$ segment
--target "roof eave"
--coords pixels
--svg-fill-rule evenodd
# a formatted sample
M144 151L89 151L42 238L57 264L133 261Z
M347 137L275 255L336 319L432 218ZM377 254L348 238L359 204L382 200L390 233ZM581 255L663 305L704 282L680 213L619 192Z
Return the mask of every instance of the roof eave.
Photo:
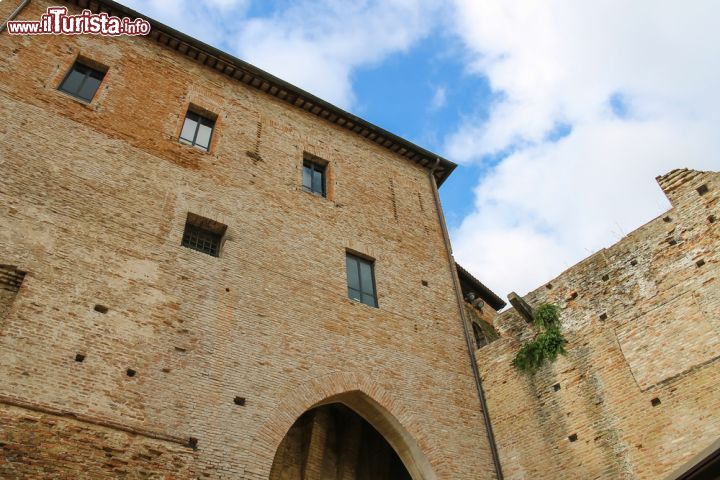
M498 311L505 307L507 303L491 290L456 262L455 263L459 276L474 287L483 300L484 300L493 308Z
M458 165L446 159L338 107L253 65L174 29L112 0L66 0L66 2L96 12L105 12L112 15L143 19L151 23L151 31L148 37L163 45L173 49L184 55L248 86L264 92L370 140L393 152L429 169L440 159L434 174L439 187Z

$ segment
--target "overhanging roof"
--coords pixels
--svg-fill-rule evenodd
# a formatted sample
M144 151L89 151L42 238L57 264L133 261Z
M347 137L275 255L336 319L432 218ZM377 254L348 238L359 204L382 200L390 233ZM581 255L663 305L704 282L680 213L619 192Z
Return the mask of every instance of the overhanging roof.
M372 141L430 170L439 161L434 174L440 186L454 169L456 164L321 99L250 64L178 31L112 0L66 0L66 2L90 10L94 13L103 12L116 16L146 19L151 25L150 39L218 72L337 125Z
M463 292L463 296L468 291L473 291L490 306L497 311L505 307L506 306L506 302L461 266L455 263Z

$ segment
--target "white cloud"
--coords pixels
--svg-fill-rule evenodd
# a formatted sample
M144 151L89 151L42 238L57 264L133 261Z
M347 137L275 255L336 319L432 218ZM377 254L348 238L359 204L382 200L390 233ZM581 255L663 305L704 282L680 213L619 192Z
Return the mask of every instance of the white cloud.
M245 0L204 0L209 4L220 9L225 10L240 7L238 6L246 7L247 1Z
M416 42L429 34L436 23L436 12L440 7L440 0L365 0L354 2L335 0L301 0L273 5L270 12L254 17L249 16L250 0L210 0L203 2L191 0L120 0L126 5L207 43L229 51L246 61L345 109L352 108L355 100L352 85L352 73L359 68L378 64L391 54L407 50Z
M579 2L564 0L542 2L498 0L456 0L458 33L473 56L470 71L486 76L500 99L493 105L488 120L468 119L447 141L448 156L463 162L480 162L485 155L511 150L515 152L498 164L477 188L475 209L452 234L458 260L501 295L515 289L520 294L539 286L595 250L609 245L669 207L653 178L677 167L720 168L720 142L716 127L720 118L720 31L716 27L720 4L711 0L694 2L642 1ZM609 99L620 94L628 110L620 119L614 114ZM556 142L547 138L560 123L573 127L569 135Z
M225 48L227 38L231 38L234 34L233 25L244 18L251 0L207 0L203 1L191 0L120 0L121 3L149 17L157 20L175 29L216 47Z
M350 108L354 101L351 78L352 70L380 62L390 54L406 50L415 42L429 33L433 23L434 2L430 0L372 0L357 2L345 2L332 0L316 1L301 1L270 17L249 19L238 26L234 48L243 59L344 108Z
M444 107L447 101L447 94L446 87L440 86L435 88L434 93L432 99L430 103L430 110L438 110Z

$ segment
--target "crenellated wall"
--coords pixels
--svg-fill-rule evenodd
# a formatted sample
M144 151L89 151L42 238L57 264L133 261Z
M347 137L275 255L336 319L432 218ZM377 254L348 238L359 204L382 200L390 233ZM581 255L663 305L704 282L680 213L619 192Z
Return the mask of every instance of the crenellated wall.
M523 297L532 307L549 301L561 306L562 329L569 341L568 354L532 375L518 373L510 364L520 345L536 333L513 309L503 312L494 323L502 338L476 351L506 479L536 478L661 479L720 437L720 277L720 174L681 169L657 178L672 204L671 210L631 233L611 247L600 251Z

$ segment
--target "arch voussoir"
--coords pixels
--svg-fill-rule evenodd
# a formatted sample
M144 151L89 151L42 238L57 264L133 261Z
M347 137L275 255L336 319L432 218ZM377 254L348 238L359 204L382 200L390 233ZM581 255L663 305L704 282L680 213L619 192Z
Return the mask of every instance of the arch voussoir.
M250 452L252 457L258 459L273 459L276 451L290 428L304 412L329 403L341 403L352 409L374 427L390 444L400 457L414 480L432 480L436 478L425 455L419 445L428 443L428 437L408 406L367 374L352 372L336 372L314 378L303 384L288 388L275 407L273 413L257 432L251 444L254 451ZM255 478L268 478L272 466L271 462L258 466Z

